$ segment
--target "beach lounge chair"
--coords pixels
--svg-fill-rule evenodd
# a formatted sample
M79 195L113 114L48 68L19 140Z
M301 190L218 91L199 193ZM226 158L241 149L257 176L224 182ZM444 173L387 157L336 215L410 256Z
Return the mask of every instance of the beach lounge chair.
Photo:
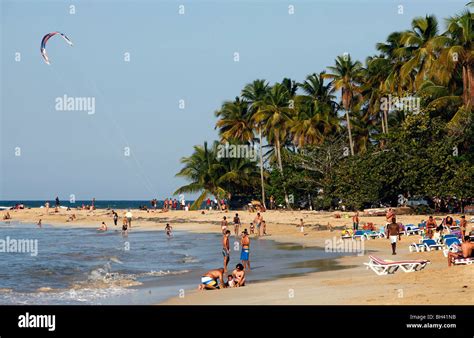
M393 274L399 269L407 273L410 272L419 271L425 268L431 261L425 260L412 260L394 261L384 260L375 256L369 256L369 263L364 263L367 267L367 269L371 269L378 275L382 275Z
M385 236L386 235L382 232L370 231L366 233L368 237L369 238L373 239L380 238L384 238Z
M426 252L427 251L443 249L444 245L439 243L432 239L423 239L422 242L425 247Z
M412 243L411 245L410 243L409 250L411 252L420 252L425 251L426 248L424 244L422 243Z
M474 257L470 257L466 258L456 258L453 263L453 264L458 265L470 265L474 263ZM460 250L460 246L456 245L454 245L447 249L443 250L443 253L445 257L449 257L448 256L449 251L456 252L457 252Z
M439 243L432 239L422 239L417 243L412 243L409 247L409 251L412 252L416 251L417 252L426 251L430 251L434 249L436 250L443 249L444 245Z
M361 240L368 240L370 238L367 233L367 231L363 230L358 230L353 234L352 238L355 239L359 238Z
M474 263L474 257L469 257L467 258L456 258L453 263L456 265L470 265Z
M446 237L448 238L444 238L444 242L443 243L445 248L449 248L454 245L461 245L461 244L460 240L456 237Z
M422 230L418 227L413 224L407 224L405 227L405 232L407 236L413 235L417 235L421 234Z

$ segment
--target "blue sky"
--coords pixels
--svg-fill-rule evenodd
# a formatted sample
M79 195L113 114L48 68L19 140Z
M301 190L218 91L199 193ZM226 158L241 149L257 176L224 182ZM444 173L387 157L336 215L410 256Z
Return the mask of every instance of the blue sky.
M348 52L354 58L362 61L375 52L375 43L385 40L389 33L409 28L412 17L435 13L444 29L443 19L460 11L467 1L410 0L312 1L140 1L1 1L1 50L0 199L50 199L57 195L65 199L72 193L79 199L136 199L165 198L185 182L173 176L180 170L180 158L191 154L193 145L216 139L214 112L224 100L234 99L246 83L262 77L272 83L288 77L301 82L309 73L318 72L332 64L336 56ZM55 99L64 95L71 97L95 97L97 111L91 116L83 111L55 111ZM42 36L51 31L62 31L75 43L71 48L57 36L49 40L47 47L51 65L46 65L40 55L39 49ZM132 156L124 156L124 147L129 147ZM240 54L240 62L234 62L234 51ZM185 15L179 15L179 5L184 5ZM288 13L288 5L294 5L294 15ZM124 53L130 53L130 62L124 62ZM179 100L185 100L185 109L179 109ZM76 14L69 14L71 4L75 5ZM14 60L17 52L21 53L21 62ZM403 14L398 14L398 5L403 5ZM21 156L14 156L19 147Z

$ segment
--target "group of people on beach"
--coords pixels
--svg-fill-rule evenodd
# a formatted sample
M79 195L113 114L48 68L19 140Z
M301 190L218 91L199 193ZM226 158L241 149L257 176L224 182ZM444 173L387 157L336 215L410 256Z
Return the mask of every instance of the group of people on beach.
M132 224L132 219L133 215L131 211L129 210L125 212L122 223L122 234L127 235L129 230L131 230ZM118 226L118 222L119 218L118 214L115 210L111 210L112 219L113 219L114 226ZM108 228L105 222L102 222L100 227L96 230L101 231L106 231L109 229Z
M235 237L240 239L240 263L237 264L231 274L228 274L225 278L224 276L227 272L230 259L230 242L231 230L228 229L228 223L225 215L221 221L222 243L223 268L220 268L207 271L201 278L200 290L208 289L209 290L230 287L238 287L245 286L245 277L246 271L251 271L250 260L250 235L247 229L244 229L240 234L239 232L242 225L238 213L236 213L233 221ZM251 224L256 223L259 237L261 234L261 230L263 230L263 234L266 235L266 230L264 221L262 216L259 212Z

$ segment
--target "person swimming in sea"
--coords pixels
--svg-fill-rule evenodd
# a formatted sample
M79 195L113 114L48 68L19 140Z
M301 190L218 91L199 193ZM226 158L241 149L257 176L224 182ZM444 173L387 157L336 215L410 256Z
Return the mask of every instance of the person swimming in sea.
M166 234L168 237L169 238L173 237L172 236L172 228L168 222L165 227Z

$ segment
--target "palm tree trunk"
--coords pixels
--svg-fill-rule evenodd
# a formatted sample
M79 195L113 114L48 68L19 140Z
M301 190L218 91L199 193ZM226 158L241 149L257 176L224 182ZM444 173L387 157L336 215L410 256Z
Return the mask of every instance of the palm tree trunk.
M383 112L384 113L385 129L385 130L387 134L389 133L388 120L388 112L386 108Z
M386 133L384 119L384 114L382 111L381 121L382 133L384 134Z
M467 94L467 102L465 102L466 107L468 106L472 106L474 103L474 71L471 65L467 65L467 83L468 87Z
M354 156L354 150L352 137L351 130L349 115L349 110L346 109L346 117L348 130L349 142L350 146L351 156Z
M260 165L260 170L261 182L262 198L262 202L265 209L266 209L265 198L264 179L263 159L262 142L262 131L260 126L259 129L259 145Z
M277 159L279 170L282 177L283 180L283 169L281 157L280 148L280 142L278 133L275 134L276 137L275 148ZM286 205L288 209L291 209L289 201L289 198L286 189L285 184L283 184L284 196Z
M468 103L469 83L469 79L468 68L465 64L464 66L463 64L462 71L463 90L462 97L464 106L466 106L467 108Z

